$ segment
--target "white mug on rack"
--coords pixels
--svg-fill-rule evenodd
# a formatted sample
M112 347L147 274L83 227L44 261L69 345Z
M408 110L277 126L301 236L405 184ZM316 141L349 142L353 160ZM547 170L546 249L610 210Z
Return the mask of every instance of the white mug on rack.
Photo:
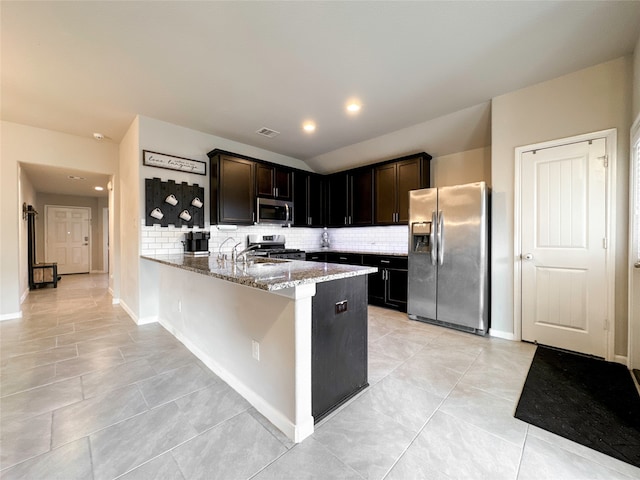
M203 202L198 198L200 197L195 197L190 204L198 208L202 208L203 204Z
M151 211L150 216L159 220L163 218L164 215L162 211L158 208L155 208Z
M173 206L175 206L178 202L178 201L174 194L170 194L165 198L165 202Z
M186 221L190 221L192 217L188 210L183 210L179 215L180 218Z

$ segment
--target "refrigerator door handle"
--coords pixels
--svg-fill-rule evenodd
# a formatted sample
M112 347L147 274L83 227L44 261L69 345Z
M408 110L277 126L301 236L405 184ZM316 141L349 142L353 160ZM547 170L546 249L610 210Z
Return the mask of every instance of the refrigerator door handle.
M442 267L444 260L444 250L445 246L444 235L444 215L442 211L440 211L438 221L437 239L438 247L438 264Z
M431 231L429 235L429 240L431 247L431 253L430 251L431 259L431 264L435 266L436 264L437 246L435 242L436 238L437 222L436 213L437 212L433 211L431 221Z

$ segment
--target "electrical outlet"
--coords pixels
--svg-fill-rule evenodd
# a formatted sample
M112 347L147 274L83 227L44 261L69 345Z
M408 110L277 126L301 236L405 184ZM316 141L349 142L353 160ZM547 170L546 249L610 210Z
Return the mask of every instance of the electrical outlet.
M348 304L347 300L343 300L345 301L337 302L335 305L335 313L338 314L346 312L348 309Z
M252 357L258 361L260 361L260 345L258 341L252 340Z

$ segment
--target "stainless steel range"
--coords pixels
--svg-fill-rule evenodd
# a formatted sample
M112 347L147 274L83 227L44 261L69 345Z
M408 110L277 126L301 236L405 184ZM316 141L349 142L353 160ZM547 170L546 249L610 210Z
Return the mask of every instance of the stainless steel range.
M285 259L304 260L305 258L305 252L298 249L291 249L285 248L285 235L247 235L247 247L249 248L254 247L253 251L256 256Z

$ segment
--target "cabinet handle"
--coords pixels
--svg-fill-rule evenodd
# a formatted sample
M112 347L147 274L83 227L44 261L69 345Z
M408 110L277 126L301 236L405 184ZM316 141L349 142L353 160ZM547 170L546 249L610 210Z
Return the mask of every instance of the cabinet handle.
M255 223L255 212L252 212L252 222Z
M349 223L351 226L352 222L352 218L353 217L349 216Z
M344 257L340 256L339 259L342 260L347 260L347 257Z
M344 220L344 224L347 225L348 225L347 221L348 219L349 218L345 216Z
M312 223L312 218L310 215L308 218L308 225L311 225Z
M391 262L388 260L380 260L380 262L385 264L389 264Z

